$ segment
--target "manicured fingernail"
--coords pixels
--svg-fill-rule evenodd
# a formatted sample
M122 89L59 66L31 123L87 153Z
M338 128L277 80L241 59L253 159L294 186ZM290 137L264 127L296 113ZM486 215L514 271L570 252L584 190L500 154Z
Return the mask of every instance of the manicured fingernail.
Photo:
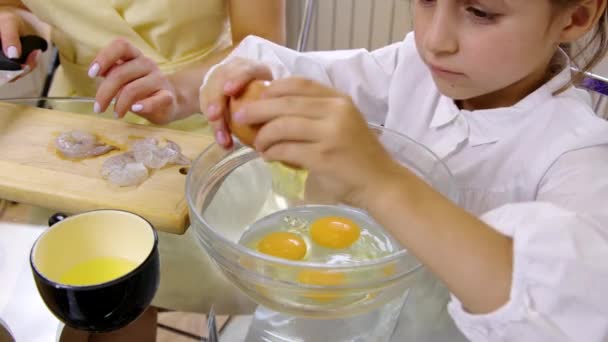
M220 131L216 132L216 138L217 142L221 145L226 145L227 143L227 139L226 135L223 131Z
M9 46L7 49L7 57L11 59L18 58L19 56L17 48L14 46Z
M95 102L93 106L93 111L96 113L100 113L101 111L101 110L100 106L98 102Z
M233 114L233 118L236 122L243 123L244 123L245 119L245 111L242 109Z
M143 105L138 103L133 105L132 104L131 111L136 113L141 111L142 109L143 111Z
M114 111L113 115L115 119L118 119L119 117L119 113L115 112Z
M92 78L96 77L100 69L100 65L98 63L94 63L89 69L88 71L88 75L91 79Z

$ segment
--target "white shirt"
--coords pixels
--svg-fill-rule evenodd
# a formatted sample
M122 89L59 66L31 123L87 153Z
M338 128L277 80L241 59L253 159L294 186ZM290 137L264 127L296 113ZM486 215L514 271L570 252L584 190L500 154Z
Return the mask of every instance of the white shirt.
M452 100L440 94L429 72L416 51L413 34L409 34L403 41L372 52L360 50L299 53L254 36L247 37L222 64L236 56L258 59L269 64L275 79L295 75L304 76L334 87L351 96L358 108L369 120L404 134L429 147L448 165L455 177L459 190L459 204L514 241L514 270L510 301L497 311L483 315L469 315L454 296L449 304L448 311L461 332L472 341L608 341L608 124L593 113L586 91L571 88L558 95L552 95L571 79L567 67L546 84L512 107L474 111L460 110Z

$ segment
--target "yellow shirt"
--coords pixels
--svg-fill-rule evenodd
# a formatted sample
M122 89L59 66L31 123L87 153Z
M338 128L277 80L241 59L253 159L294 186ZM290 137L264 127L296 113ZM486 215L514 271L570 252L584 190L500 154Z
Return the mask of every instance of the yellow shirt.
M37 17L52 26L52 41L59 50L61 65L56 72L49 94L51 96L94 96L99 79L90 79L87 75L89 65L99 51L117 37L124 37L157 63L162 71L169 74L198 62L216 49L222 48L230 44L230 35L225 1L219 0L26 0L22 1ZM189 118L170 124L175 128L190 130L204 129L206 125L201 115L194 115ZM147 124L146 120L129 113L125 120ZM82 112L92 112L91 106L86 107L61 109Z

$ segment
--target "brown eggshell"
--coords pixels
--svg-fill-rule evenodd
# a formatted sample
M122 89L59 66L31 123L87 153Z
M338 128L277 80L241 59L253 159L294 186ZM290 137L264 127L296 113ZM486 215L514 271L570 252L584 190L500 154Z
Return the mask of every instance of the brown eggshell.
M230 130L243 144L251 147L260 128L260 125L253 125L239 124L233 120L233 115L241 109L243 105L252 101L259 99L266 88L270 85L270 81L264 81L256 80L249 83L247 87L239 94L230 98L229 103L229 118L227 118L227 123Z
M234 121L232 117L243 105L252 101L258 100L270 84L270 81L266 81L254 80L239 94L230 98L229 103L229 118L227 118L227 124L231 132L245 145L252 147L256 136L262 125L250 125L240 124ZM299 167L291 164L285 163L285 165L294 169L299 169Z

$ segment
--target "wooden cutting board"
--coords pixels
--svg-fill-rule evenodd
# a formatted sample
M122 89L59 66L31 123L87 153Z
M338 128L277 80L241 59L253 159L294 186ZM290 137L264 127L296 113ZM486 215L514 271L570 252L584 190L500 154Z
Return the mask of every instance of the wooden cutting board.
M78 161L67 160L58 155L54 146L55 138L62 132L77 129L90 132L126 150L134 140L145 137L155 137L162 142L166 139L172 140L180 145L184 154L193 161L213 140L210 136L156 127L132 124L121 121L86 115L63 112L0 102L0 198L43 207L69 213L73 213L104 208L120 209L136 213L147 219L159 230L180 234L184 233L189 224L187 203L185 197L185 177L183 166L170 166L154 171L148 179L136 187L117 187L101 177L100 170L103 160L121 151L112 152L102 156Z

